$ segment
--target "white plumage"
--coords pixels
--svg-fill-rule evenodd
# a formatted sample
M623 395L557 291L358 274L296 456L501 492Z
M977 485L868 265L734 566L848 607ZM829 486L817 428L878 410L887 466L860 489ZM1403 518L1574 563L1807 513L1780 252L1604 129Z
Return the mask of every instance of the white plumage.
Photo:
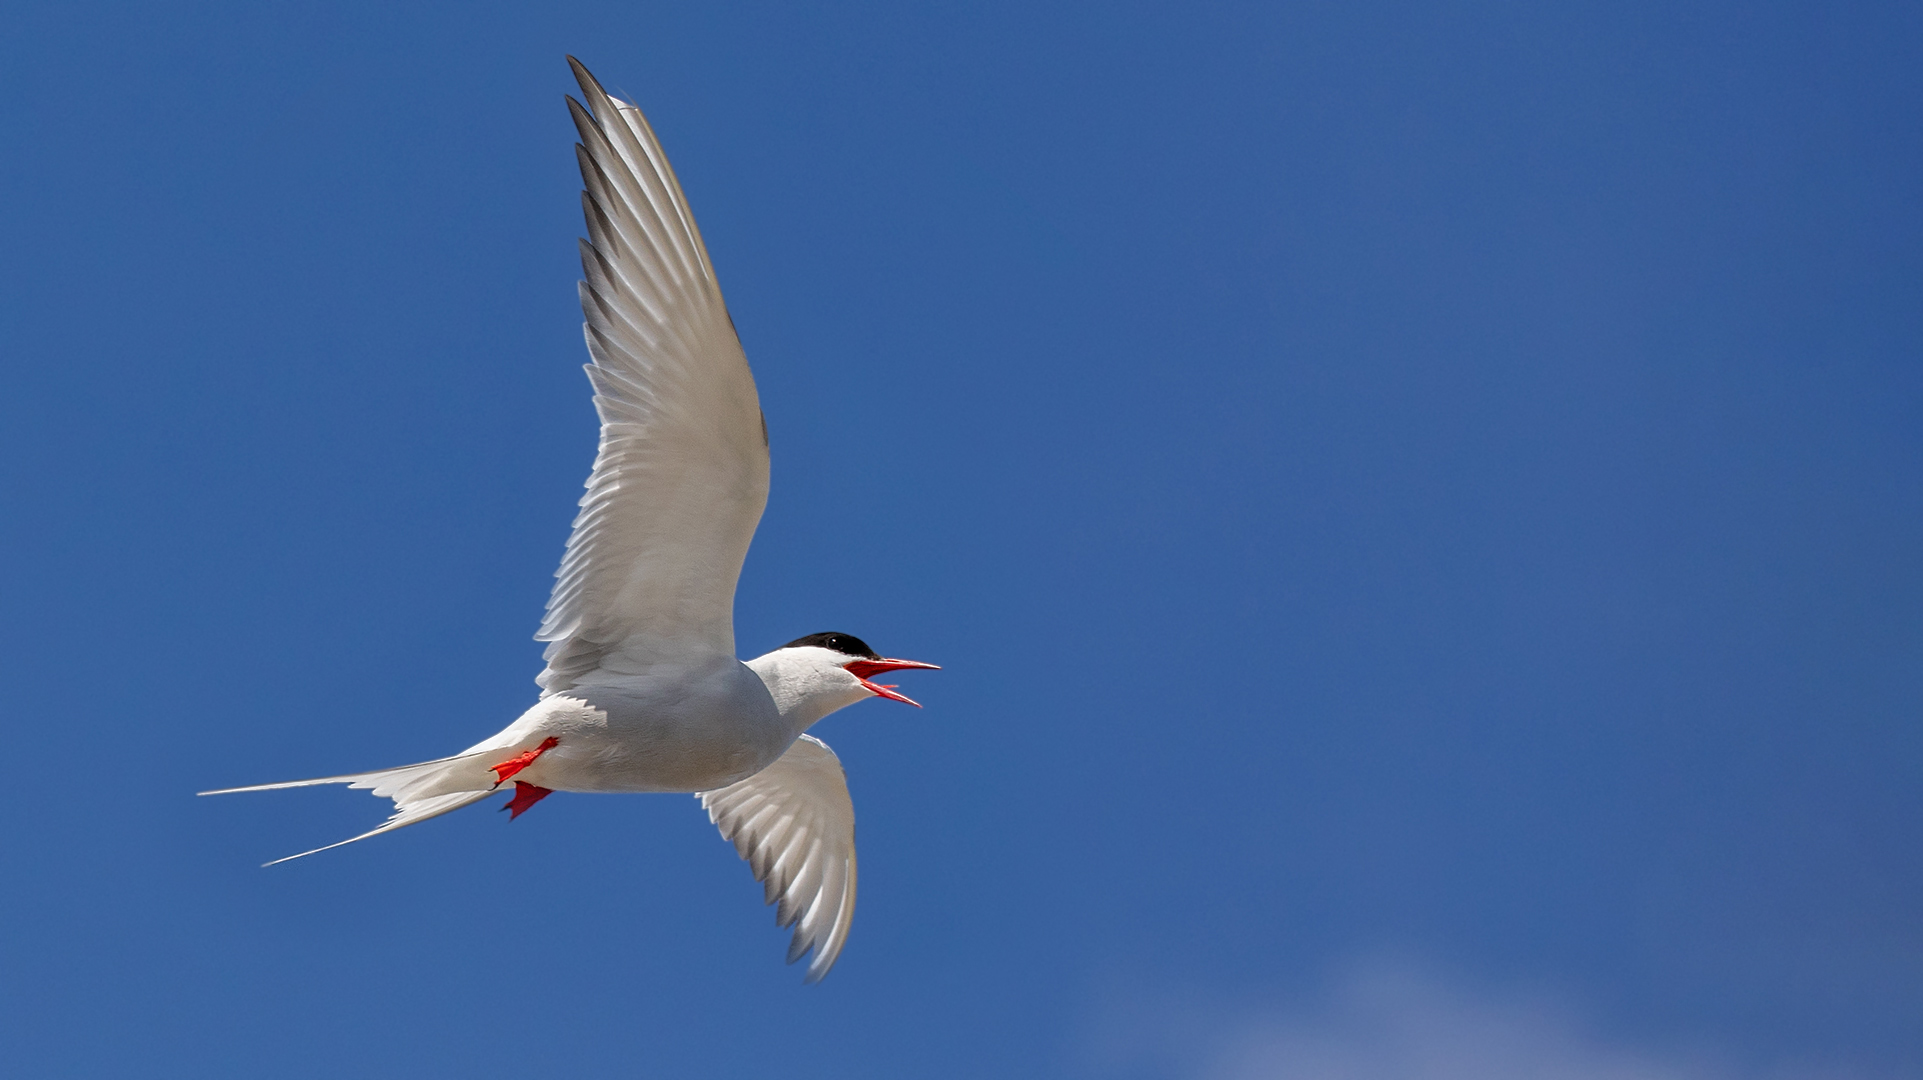
M769 493L769 451L756 389L693 216L661 148L638 108L610 98L578 62L572 62L589 107L568 100L582 142L577 146L589 238L580 243L585 279L580 286L595 405L602 423L599 450L537 639L550 642L540 683L547 693L566 689L591 672L621 673L676 657L734 657L732 610L736 580Z
M795 926L788 957L791 963L813 949L814 957L807 970L806 981L815 982L828 972L840 952L852 921L856 891L853 807L839 760L821 740L803 734L777 762L747 779L700 796L711 818L764 885L767 903L777 904L777 924Z
M867 678L880 672L935 665L882 658L851 634L813 634L744 664L735 658L731 607L740 570L769 493L767 429L752 378L692 212L656 138L637 106L611 98L579 62L569 59L587 102L568 101L577 128L588 238L580 243L585 280L579 285L601 441L537 639L547 642L540 700L505 729L455 756L391 769L209 792L213 794L341 783L394 800L395 813L377 828L310 854L410 825L487 798L512 782L514 817L552 792L694 792L761 882L782 926L795 926L789 962L813 952L806 981L818 981L839 957L853 917L856 877L853 809L840 762L825 744L803 732L824 715L872 696L909 700Z

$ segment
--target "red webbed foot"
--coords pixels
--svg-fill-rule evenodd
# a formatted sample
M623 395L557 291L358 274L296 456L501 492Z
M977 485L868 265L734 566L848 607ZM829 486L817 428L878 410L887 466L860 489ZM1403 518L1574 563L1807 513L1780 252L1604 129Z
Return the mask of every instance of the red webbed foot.
M513 798L502 808L510 812L510 821L553 792L552 790L522 781L515 781L516 788Z

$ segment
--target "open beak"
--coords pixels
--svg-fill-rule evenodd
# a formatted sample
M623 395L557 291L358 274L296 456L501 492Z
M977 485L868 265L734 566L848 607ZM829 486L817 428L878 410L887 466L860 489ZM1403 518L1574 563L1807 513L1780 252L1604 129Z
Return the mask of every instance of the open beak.
M843 667L858 678L866 689L878 696L920 708L919 703L897 692L895 686L878 684L869 680L871 676L895 670L920 669L939 670L939 665L900 659L877 659L873 660L854 660Z

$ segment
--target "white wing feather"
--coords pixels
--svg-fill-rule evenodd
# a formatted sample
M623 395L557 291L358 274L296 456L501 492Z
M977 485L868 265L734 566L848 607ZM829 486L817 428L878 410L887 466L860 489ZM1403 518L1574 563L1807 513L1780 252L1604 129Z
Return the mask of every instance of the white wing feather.
M577 146L589 238L580 244L585 277L580 288L601 435L597 457L537 639L550 642L540 683L546 695L568 688L596 669L633 674L656 662L734 657L731 606L741 566L767 499L769 467L765 427L751 374L687 202L654 134L636 106L610 98L584 67L569 58L588 105L568 99L582 141Z
M817 982L832 968L847 938L855 907L857 873L852 804L840 761L824 743L804 734L772 765L743 781L698 796L711 818L764 885L767 903L777 904L777 924L782 927L795 926L787 962L792 963L813 949L804 981Z

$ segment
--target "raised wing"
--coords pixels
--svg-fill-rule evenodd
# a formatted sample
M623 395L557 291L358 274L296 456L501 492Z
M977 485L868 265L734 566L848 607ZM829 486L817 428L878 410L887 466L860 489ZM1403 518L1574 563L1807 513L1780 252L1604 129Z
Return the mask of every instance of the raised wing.
M734 656L731 606L740 568L767 498L769 470L766 431L751 374L687 201L654 134L637 107L609 97L585 67L569 58L588 105L567 99L581 138L578 148L588 239L580 243L585 279L580 286L595 405L601 421L600 447L537 639L550 642L540 683L546 695L573 686L594 670L633 674L654 663Z
M814 950L804 981L818 982L835 963L852 923L857 881L853 809L840 761L824 743L804 734L772 765L745 780L698 796L711 818L764 885L767 903L777 904L777 926L795 926L788 957L789 964Z

